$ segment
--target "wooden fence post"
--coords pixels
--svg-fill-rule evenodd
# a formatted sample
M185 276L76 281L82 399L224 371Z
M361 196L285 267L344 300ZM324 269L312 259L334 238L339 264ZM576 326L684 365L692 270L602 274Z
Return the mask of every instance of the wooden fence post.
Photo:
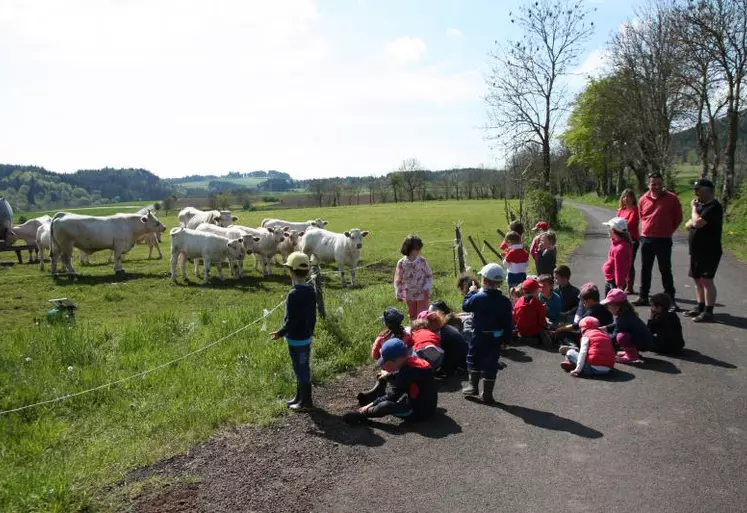
M486 240L482 241L484 242L485 246L495 254L499 259L503 259L503 257L499 252L494 249L490 243Z
M464 259L464 255L462 243L461 222L460 222L455 226L456 246L457 256L459 267L459 273L466 273L466 268Z
M480 251L473 239L471 235L467 237L478 256L483 265L487 265L487 262Z
M314 265L311 270L312 272L312 276L311 281L316 294L317 308L319 317L326 320L326 311L323 294L321 278L321 271L319 265Z

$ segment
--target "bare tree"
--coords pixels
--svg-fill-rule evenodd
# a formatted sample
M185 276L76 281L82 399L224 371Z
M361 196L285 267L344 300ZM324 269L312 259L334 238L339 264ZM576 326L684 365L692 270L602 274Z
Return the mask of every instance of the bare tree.
M313 196L318 207L321 208L323 204L324 197L327 189L327 184L325 180L316 179L311 181L310 186Z
M508 41L505 45L496 44L496 48L491 54L491 72L487 80L488 130L493 133L492 137L509 150L515 150L529 144L538 146L541 150L542 160L543 184L548 190L551 186L551 169L550 146L558 123L569 106L569 95L560 78L569 75L577 64L584 44L593 33L593 22L587 22L589 11L583 4L583 0L539 0L523 4L517 13L509 13L512 23L518 24L524 33L520 41Z
M425 173L419 161L415 158L409 158L404 160L397 170L401 174L404 186L408 194L408 198L411 203L415 200L415 192L422 189L425 181Z
M398 172L394 172L389 175L389 179L390 185L392 189L394 200L395 203L397 203L399 197L398 192L400 192L404 182L403 178L402 173Z

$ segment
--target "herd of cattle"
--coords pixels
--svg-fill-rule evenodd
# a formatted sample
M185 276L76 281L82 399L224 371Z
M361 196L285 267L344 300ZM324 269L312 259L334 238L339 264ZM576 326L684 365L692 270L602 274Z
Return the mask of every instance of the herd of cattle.
M216 265L223 280L223 263L227 261L233 278L244 277L244 258L250 254L254 255L255 269L259 266L265 277L271 273L273 259L279 254L284 260L292 251L302 251L312 257L312 262L335 262L340 272L341 284L345 285L345 269L349 267L352 286L354 284L364 238L370 233L356 228L340 234L326 230L327 221L317 219L304 222L293 222L277 219L264 219L260 227L256 228L233 224L239 219L228 211L204 211L189 206L178 213L179 226L170 230L171 254L171 279L177 281L177 265L181 264L182 276L186 280L186 261L193 258L195 275L199 277L199 262L203 264L203 283L207 283L210 266ZM76 274L72 262L74 248L79 250L81 263L86 263L92 253L105 250L110 250L109 262L113 262L115 273L123 272L122 257L138 243L148 244L150 260L154 249L162 257L159 245L161 235L166 229L149 208L133 214L117 214L109 216L94 216L60 212L51 217L43 216L13 227L6 242L12 244L15 239L37 247L40 269L44 269L45 250L49 252L51 272L56 275L58 262L62 263L67 273Z

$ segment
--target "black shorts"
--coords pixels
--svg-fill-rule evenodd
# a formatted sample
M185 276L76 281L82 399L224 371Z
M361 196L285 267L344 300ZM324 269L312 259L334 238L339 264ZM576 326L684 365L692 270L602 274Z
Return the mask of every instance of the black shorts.
M705 254L690 254L690 265L689 276L694 279L698 279L702 278L709 279L713 279L718 268L722 255L722 251L715 251Z

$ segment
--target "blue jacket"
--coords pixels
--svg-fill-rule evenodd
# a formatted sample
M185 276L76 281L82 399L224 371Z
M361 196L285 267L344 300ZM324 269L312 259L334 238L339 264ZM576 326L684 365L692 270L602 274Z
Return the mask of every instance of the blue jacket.
M551 323L556 324L560 321L560 317L562 305L561 297L555 292L553 290L550 297L546 298L540 294L539 298L546 306L546 316L550 321Z
M285 337L290 341L298 342L305 341L309 344L314 331L316 322L316 295L312 286L304 284L297 284L292 287L287 296L286 301L286 312L283 326L278 332L278 336Z
M646 324L633 311L628 311L617 317L612 326L612 333L610 336L614 344L618 333L626 333L630 335L633 343L638 350L645 351L652 349L652 336L650 331Z
M503 331L502 335L494 338L501 339L511 338L514 328L511 303L509 299L503 295L501 291L496 289L489 289L476 292L468 292L463 301L463 311L473 313L473 339L483 337L491 332Z

